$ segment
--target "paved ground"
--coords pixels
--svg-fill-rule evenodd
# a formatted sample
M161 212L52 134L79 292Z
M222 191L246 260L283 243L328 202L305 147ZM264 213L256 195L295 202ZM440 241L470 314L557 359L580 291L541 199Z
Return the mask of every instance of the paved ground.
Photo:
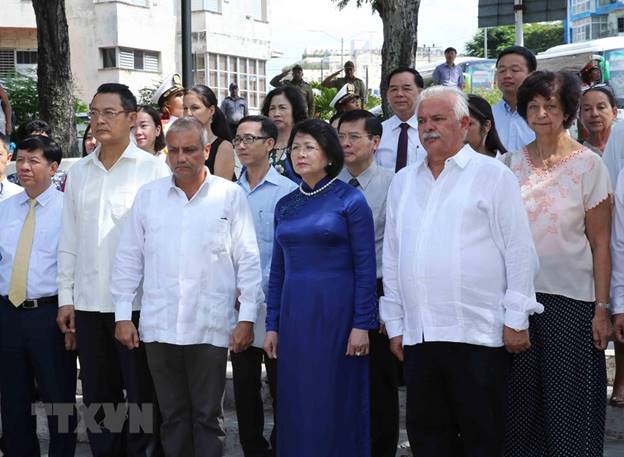
M238 433L235 415L233 411L226 410L225 424L227 429L226 450L224 457L244 457L239 445L237 441L238 437ZM604 457L620 457L624 456L624 440L606 440ZM76 457L93 457L86 443L80 443L76 453ZM397 457L412 457L408 449L399 449L397 453ZM405 442L407 438L404 428L400 437L401 442ZM267 417L267 429L272 425ZM47 448L47 442L42 442L43 446ZM42 457L48 456L46 451Z

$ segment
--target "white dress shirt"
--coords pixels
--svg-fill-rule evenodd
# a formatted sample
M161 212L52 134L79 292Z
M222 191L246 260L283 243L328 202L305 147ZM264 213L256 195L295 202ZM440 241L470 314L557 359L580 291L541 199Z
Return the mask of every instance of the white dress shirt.
M57 295L57 253L63 205L63 194L52 185L48 189L38 196L35 208L35 227L27 277L27 299L35 299ZM8 295L15 254L23 225L29 210L29 198L26 192L22 192L0 203L0 220L2 224L0 231L0 295L4 296Z
M12 196L24 191L22 187L9 181L5 176L0 182L0 201L5 200Z
M516 178L511 171L500 162L476 152L466 145L455 155L447 160L443 172L435 180L426 161L400 171L394 179L388 192L386 226L383 253L383 275L385 296L380 299L380 313L390 337L403 335L403 345L435 341L458 342L493 347L503 346L503 324L515 329L527 329L529 314L542 311L543 307L536 302L533 283L538 263L526 212Z
M358 189L362 191L371 210L373 215L375 234L376 266L376 273L378 279L382 277L382 255L384 234L386 215L386 202L388 190L391 182L394 176L394 172L379 166L374 162L356 178L359 184ZM337 177L344 182L349 183L354 178L345 166Z
M620 171L624 168L624 122L619 121L615 123L612 127L606 147L602 156L603 161L608 170L611 183L614 188L617 182Z
M509 152L521 150L524 146L535 140L535 134L517 111L512 110L509 104L502 100L492 107L493 116L495 121L496 129L502 143Z
M189 200L181 189L175 186L173 178L164 178L146 185L138 193L120 241L112 275L111 292L116 308L116 320L131 320L132 303L143 280L139 334L142 341L182 345L197 344L210 344L220 347L228 347L229 337L236 323L236 289L240 289L238 321L256 322L260 308L264 305L260 260L252 216L244 191L235 183L210 175L206 167L207 176L197 193Z
M620 172L618 178L614 197L615 201L615 206L612 227L611 245L612 269L610 296L612 314L619 314L624 313L624 173Z
M59 296L59 306L73 304L76 310L113 313L115 309L110 296L110 281L112 266L123 223L132 204L137 191L143 185L161 177L170 175L170 171L165 163L137 147L131 142L116 163L108 171L99 159L100 145L93 152L73 165L68 172L66 181L62 228L59 244L58 274ZM139 310L138 299L133 308Z
M375 159L377 164L394 172L396 167L397 150L399 137L401 131L400 124L403 122L395 115L382 123L383 131L381 139L375 154ZM427 154L419 141L417 117L415 113L406 123L409 124L408 135L407 165L421 162Z

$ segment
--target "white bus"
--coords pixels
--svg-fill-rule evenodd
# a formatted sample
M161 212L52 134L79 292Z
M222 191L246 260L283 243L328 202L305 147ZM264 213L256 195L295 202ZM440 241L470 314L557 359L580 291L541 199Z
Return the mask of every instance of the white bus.
M620 110L624 108L624 37L618 36L556 46L549 49L537 55L537 70L564 71L571 71L578 72L597 55L602 57L604 61L601 69L603 73L603 81L613 88Z

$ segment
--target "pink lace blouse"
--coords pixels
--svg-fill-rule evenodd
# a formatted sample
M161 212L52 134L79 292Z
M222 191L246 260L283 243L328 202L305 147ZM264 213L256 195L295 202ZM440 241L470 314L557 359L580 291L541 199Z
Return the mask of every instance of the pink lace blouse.
M607 169L598 155L585 147L572 153L562 161L548 170L537 169L532 163L526 149L514 152L505 161L518 178L540 262L540 268L535 283L536 292L560 295L583 301L595 301L592 255L589 242L585 233L585 213L609 197L612 191Z

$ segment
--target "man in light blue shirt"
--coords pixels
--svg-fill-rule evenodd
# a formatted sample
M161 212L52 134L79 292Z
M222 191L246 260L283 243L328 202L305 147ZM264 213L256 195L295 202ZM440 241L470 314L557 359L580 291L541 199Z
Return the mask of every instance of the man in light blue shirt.
M245 167L239 179L238 183L246 193L254 222L260 255L262 272L262 287L266 297L268 290L268 283L273 244L274 211L277 201L297 188L294 182L278 173L270 164L268 158L270 151L274 148L278 133L275 124L265 116L246 116L239 122L233 144L241 164ZM243 352L231 353L236 409L239 426L239 437L245 456L275 456L275 428L271 434L271 449L263 435L264 423L264 413L261 392L261 366L264 359L275 414L276 396L276 361L269 358L262 348L265 331L266 306L256 320L254 341L250 347Z
M511 152L519 150L535 139L535 135L526 122L517 112L517 95L518 89L529 74L536 70L536 59L532 52L521 46L512 46L505 49L499 54L496 65L496 82L499 89L502 93L503 99L492 107L493 114L498 135L506 149Z
M445 62L437 66L434 71L432 77L433 83L437 85L451 86L456 87L460 90L464 88L464 77L462 68L454 63L457 53L456 48L450 47L444 51L445 58Z

